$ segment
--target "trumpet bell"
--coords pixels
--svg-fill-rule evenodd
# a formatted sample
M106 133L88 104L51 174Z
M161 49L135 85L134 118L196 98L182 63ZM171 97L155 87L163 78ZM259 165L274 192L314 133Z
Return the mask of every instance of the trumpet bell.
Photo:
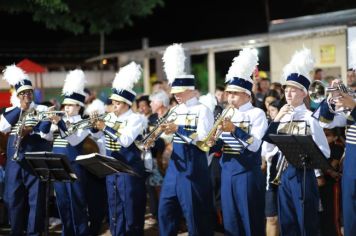
M327 97L327 93L326 86L323 82L316 80L317 81L313 81L310 86L308 92L311 100L315 103L320 103Z

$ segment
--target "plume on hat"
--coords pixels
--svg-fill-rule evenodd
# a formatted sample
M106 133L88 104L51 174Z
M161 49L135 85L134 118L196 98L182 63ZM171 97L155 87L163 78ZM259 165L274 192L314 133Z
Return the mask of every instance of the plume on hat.
M205 95L200 96L199 101L201 103L206 106L210 109L210 111L214 112L215 107L217 104L217 100L214 95L210 94L212 93L208 93Z
M19 99L15 90L13 90L11 94L10 101L10 103L13 105L11 106L20 107L20 99Z
M85 110L85 114L89 114L88 115L93 113L96 112L100 115L105 113L105 106L104 101L103 103L100 99L97 99L93 100L91 104L89 104Z
M3 79L7 81L10 85L14 86L20 82L21 82L24 80L29 80L29 78L27 74L20 68L15 65L9 65L11 66L7 66L3 71Z
M78 93L84 95L84 88L87 81L85 75L83 71L79 69L74 69L76 70L73 70L68 73L64 82L63 90L62 91L63 95L69 96L73 94L74 93Z
M285 81L289 75L295 73L299 75L301 75L305 77L310 81L310 77L309 73L313 70L315 62L315 60L312 54L310 49L306 48L301 49L303 50L297 51L296 51L291 60L283 69L283 77Z
M349 47L350 55L350 65L352 69L356 71L356 39L352 40Z
M118 73L117 72L113 82L113 88L117 89L119 91L123 89L127 90L132 91L132 90L134 86L139 80L141 78L142 70L140 65L135 63L136 62L131 62L131 63L121 68L120 69Z
M185 75L184 68L185 70L185 61L186 57L184 53L184 48L183 50L182 44L174 44L168 47L167 47L162 58L164 63L164 70L166 74L169 84L172 84L175 78L179 77L177 76Z
M252 83L253 83L252 79L250 78L253 72L258 64L258 57L255 51L249 48L244 48L244 49L240 51L239 55L233 59L232 65L230 67L225 80L226 83L230 81L235 77L237 77L248 81Z

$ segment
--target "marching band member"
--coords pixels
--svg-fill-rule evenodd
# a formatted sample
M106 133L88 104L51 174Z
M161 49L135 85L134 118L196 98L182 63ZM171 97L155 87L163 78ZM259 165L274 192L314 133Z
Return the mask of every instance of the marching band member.
M100 120L96 122L94 132L99 130L100 132L92 134L98 137L105 134L106 144L106 155L111 156L131 166L139 176L134 176L124 173L113 174L106 177L107 193L108 197L109 213L110 231L113 236L124 235L132 235L139 236L144 234L144 218L146 202L145 177L145 169L140 150L137 148L134 142L139 135L143 132L145 120L141 115L135 113L130 109L135 98L136 94L133 90L134 84L141 78L141 67L133 62L128 65L120 69L113 82L113 92L110 98L113 105L113 112L109 113L104 121Z
M174 134L173 145L173 150L167 171L164 179L159 202L159 216L158 218L160 235L177 235L179 220L182 212L186 220L188 228L189 235L202 235L206 236L213 235L212 224L211 218L213 213L213 201L207 159L207 153L202 151L196 146L196 142L205 138L212 126L213 122L213 114L208 108L200 103L194 94L194 75L187 75L184 71L184 63L185 59L184 50L180 44L173 44L166 49L163 57L164 67L168 80L171 85L171 92L176 99L179 105L173 108L170 112L174 112L177 116L176 120L163 126L166 134Z
M105 178L100 178L88 171L87 172L87 180L86 195L88 207L89 219L90 224L89 226L91 235L99 235L102 225L104 219L108 212L107 208L107 202L106 183ZM85 154L89 154L95 152L97 152L103 155L106 155L105 140L104 136L97 138L89 136L84 144L84 148ZM103 115L106 113L105 108L105 104L99 99L94 99L86 108L84 112L87 116L95 113L99 115ZM89 139L95 142L95 146L92 142L88 142ZM95 191L92 190L95 189Z
M344 235L347 236L356 235L356 198L355 194L356 188L355 184L356 182L356 162L355 158L356 142L356 101L352 95L344 93L339 93L340 98L336 99L335 106L347 108L351 111L349 115L345 116L341 114L334 114L329 109L328 101L324 100L315 112L314 116L318 118L322 127L327 128L341 127L346 126L346 136L345 157L343 165L342 186L342 201L343 209L344 231ZM351 44L351 63L353 70L356 70L356 39ZM338 80L334 80L332 86L342 82ZM348 81L349 85L356 82L356 81Z
M89 134L88 130L79 130L68 136L65 134L69 125L74 124L82 120L81 116L83 112L85 99L84 88L86 79L83 71L78 69L69 72L66 77L63 88L64 99L62 103L67 116L62 119L58 116L53 116L52 119L54 125L51 130L53 133L53 152L66 155L74 172L78 178L76 181L67 183L55 182L54 185L58 210L62 223L62 236L75 235L89 235L89 221L87 207L88 207L86 197L87 171L79 164L75 162L75 158L79 155L83 154L83 141Z
M0 132L5 133L10 133L7 146L7 157L5 181L5 194L4 199L9 211L9 219L11 226L11 235L23 235L25 230L28 235L40 235L43 230L44 214L43 202L45 199L44 186L31 170L27 162L24 158L24 154L29 151L49 151L51 147L48 141L50 138L49 131L51 123L48 121L42 121L35 118L30 119L25 115L37 111L45 111L48 107L34 104L33 99L33 88L28 76L24 71L15 65L5 67L7 68L3 72L3 77L10 85L14 86L17 96L19 100L18 105L6 109L0 120Z
M291 62L284 67L283 76L286 80L284 84L285 88L285 97L287 104L282 107L272 123L270 125L266 134L267 135L272 133L277 134L312 135L313 140L317 143L320 149L326 158L329 158L330 150L323 130L318 123L312 116L312 112L307 109L303 101L309 93L307 93L310 83L309 73L313 68L314 60L309 49L304 49L295 53L291 60ZM319 201L316 175L313 170L306 170L305 180L303 177L303 169L298 169L292 165L287 165L280 165L286 168L283 172L281 178L281 183L278 189L278 214L280 225L281 235L302 235L311 236L318 235L318 211ZM306 191L303 193L303 181L305 181ZM303 213L303 195L305 196L304 202L304 207L305 211ZM265 141L272 142L267 137Z
M251 103L251 91L253 84L251 77L252 74L258 64L258 56L250 49L243 49L237 57L235 57L226 77L227 86L226 88L228 103L228 107L232 107L232 114L228 112L221 126L222 131L220 138L223 143L223 154L220 162L222 167L221 190L221 198L225 235L264 235L264 178L261 168L261 150L262 138L267 128L267 121L265 113L261 109L254 107Z

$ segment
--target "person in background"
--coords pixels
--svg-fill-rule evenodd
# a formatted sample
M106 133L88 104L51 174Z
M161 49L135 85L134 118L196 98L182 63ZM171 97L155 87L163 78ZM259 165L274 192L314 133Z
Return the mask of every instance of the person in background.
M99 178L95 175L88 171L87 172L87 181L86 194L88 206L88 210L89 218L90 225L89 226L91 235L99 235L103 224L103 222L108 213L108 208L107 201L103 201L103 199L107 199L107 194L105 178ZM86 138L83 147L84 154L99 153L106 156L105 138L104 136L100 138L95 138L91 135ZM99 99L94 99L92 103L88 104L84 112L88 117L91 114L95 113L99 115L103 115L106 114L105 104ZM95 189L95 191L92 190Z
M278 203L277 199L278 193L278 185L270 183L275 179L277 172L276 166L279 158L281 154L277 148L268 151L268 144L265 142L263 142L262 147L262 158L266 165L266 182L265 205L266 227L266 236L279 236L278 207ZM279 112L286 102L282 100L276 100L269 104L267 109L268 115L267 117L270 124L273 121Z
M281 83L277 82L272 82L270 86L270 90L274 90L278 92L280 98L281 98L285 95L284 94L283 88Z
M313 81L319 80L317 81L323 81L324 79L324 71L320 68L316 68L314 72L313 79Z
M141 95L136 101L137 108L138 112L145 116L147 119L152 113L150 105L149 96L147 95Z
M164 90L164 85L162 81L158 80L157 80L153 82L152 85L152 93L155 93L159 91Z
M353 69L349 69L347 72L347 86L353 90L354 91L356 91L356 73Z
M266 94L264 98L263 103L264 104L263 109L267 114L268 117L268 109L269 103L270 105L273 101L280 100L280 97L278 92L274 90L269 90Z
M226 104L226 98L225 87L223 86L217 86L215 92L215 96L217 100L217 104L221 107L224 108Z
M212 147L209 151L208 159L208 163L210 175L212 183L213 192L214 198L214 203L215 227L215 231L219 231L223 232L223 222L221 204L221 171L220 158L222 154L221 150L215 150ZM199 98L199 101L210 109L214 113L215 121L220 116L223 110L217 103L217 98L209 93L204 95Z
M145 151L151 151L152 156L153 160L152 167L149 171L149 175L147 179L146 185L149 196L149 202L151 217L145 222L151 225L155 225L157 223L158 215L158 206L159 198L161 187L163 180L163 175L165 171L163 168L162 157L163 152L165 151L166 145L165 139L161 136L162 137L157 138L153 145L150 149ZM150 105L153 114L149 116L148 121L148 132L151 132L165 116L169 110L169 96L164 90L160 90L150 95Z
M257 85L258 89L258 92L254 94L255 96L255 106L259 108L264 109L264 104L263 102L265 97L269 90L270 85L270 81L269 78L265 77L262 78L261 77Z
M320 224L321 236L339 236L341 232L340 205L340 188L341 188L339 179L334 178L325 172L324 174L325 178L325 184L319 187L319 192L321 201L322 209L320 216ZM337 127L332 129L324 129L325 134L331 151L329 161L328 159L329 163L336 171L340 171L340 162L342 157L344 153L344 144L340 134L341 128Z

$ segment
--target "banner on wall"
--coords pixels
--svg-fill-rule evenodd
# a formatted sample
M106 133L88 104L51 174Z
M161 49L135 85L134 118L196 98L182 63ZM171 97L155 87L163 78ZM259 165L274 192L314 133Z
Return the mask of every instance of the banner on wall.
M323 64L330 64L335 63L336 59L336 49L335 45L331 44L327 44L329 45L320 45L320 62Z

